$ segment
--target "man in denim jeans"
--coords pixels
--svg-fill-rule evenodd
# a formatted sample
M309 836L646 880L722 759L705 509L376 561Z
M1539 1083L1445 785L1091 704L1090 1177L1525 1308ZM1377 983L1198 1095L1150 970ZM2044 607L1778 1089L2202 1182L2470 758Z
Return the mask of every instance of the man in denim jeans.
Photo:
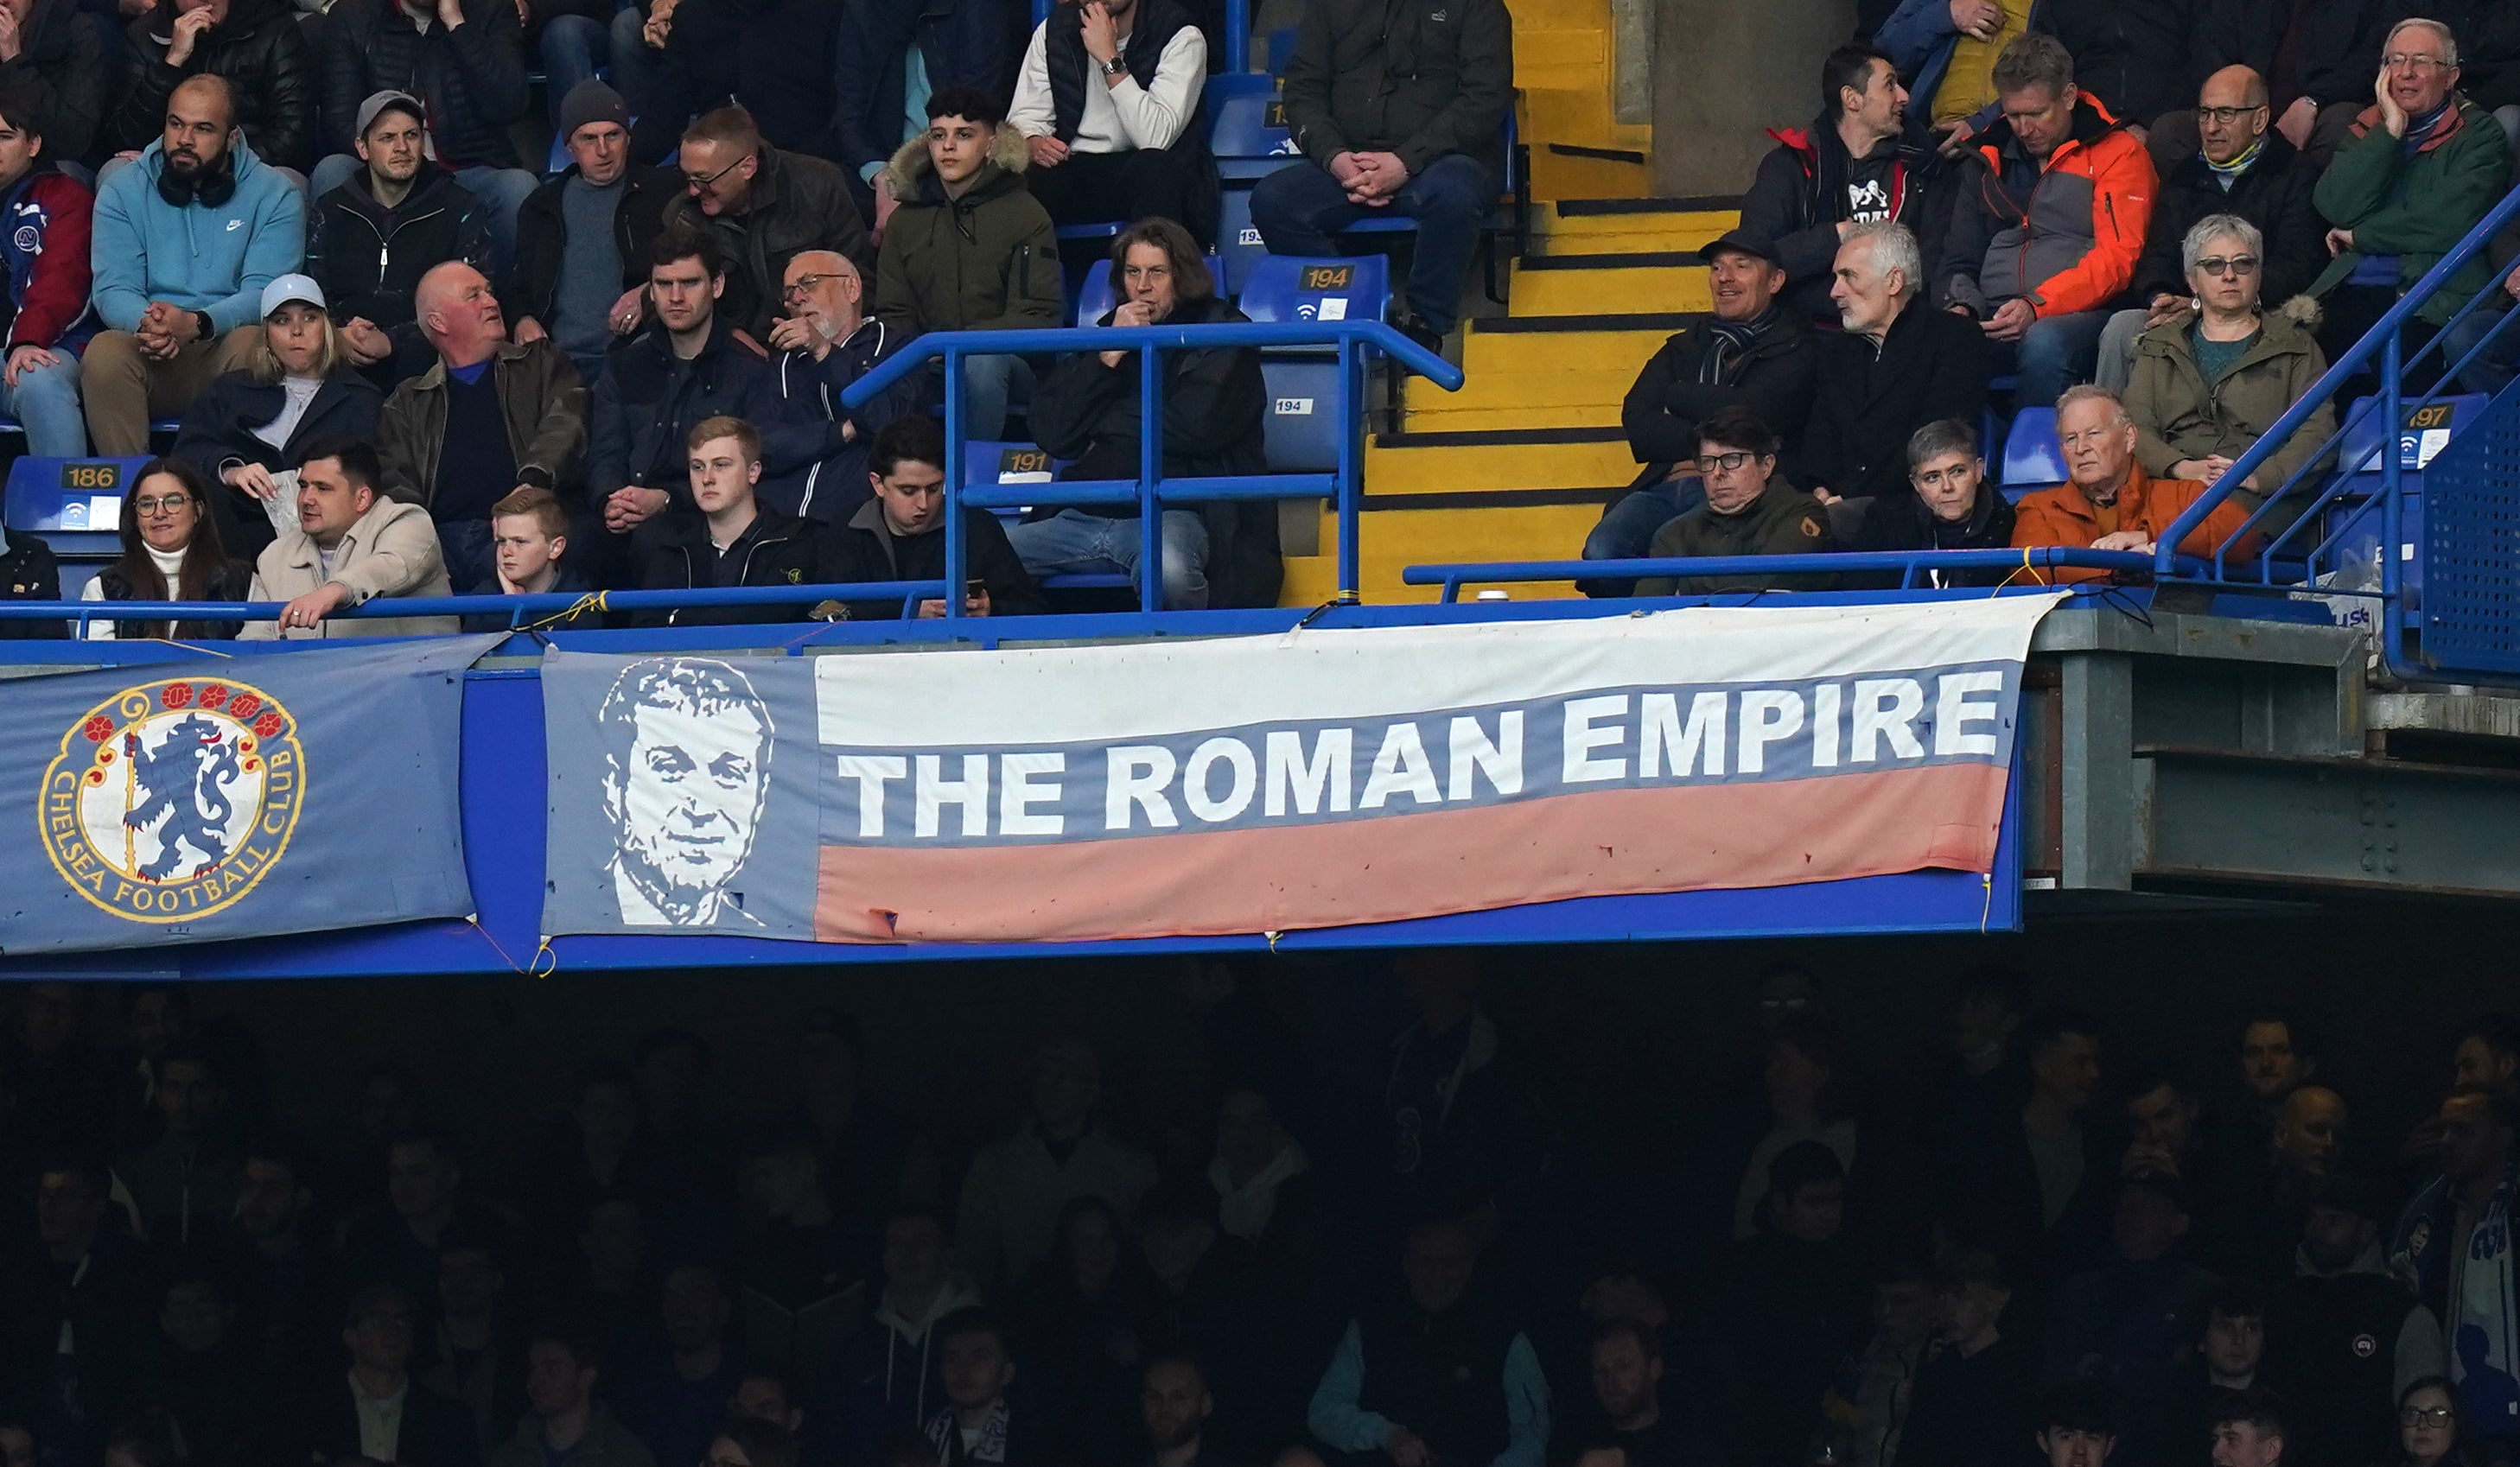
M89 246L94 199L90 189L54 168L43 131L43 111L28 81L13 77L0 81L0 270L4 270L8 313L5 369L0 369L0 412L22 423L29 454L40 457L82 457L87 451L87 434L78 392L79 351L99 326L90 304L91 267Z

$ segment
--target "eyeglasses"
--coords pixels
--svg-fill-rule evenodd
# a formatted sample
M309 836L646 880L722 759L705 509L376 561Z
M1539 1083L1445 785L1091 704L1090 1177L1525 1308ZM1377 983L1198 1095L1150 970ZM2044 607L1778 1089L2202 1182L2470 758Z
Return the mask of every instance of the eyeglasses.
M747 160L749 155L736 159L713 173L704 176L688 174L684 175L687 187L696 195L710 190L716 182Z
M2427 55L2401 53L2393 53L2383 57L2384 67L2393 70L2406 70L2419 74L2436 70L2450 69L2453 64L2445 60Z
M1728 472L1736 471L1756 456L1747 452L1736 451L1718 455L1701 454L1698 461L1701 470L1711 467L1718 467Z
M2209 123L2225 126L2230 126L2252 113L2268 111L2268 104L2245 107L2219 107L2199 106L2194 111L2200 125Z
M191 509L193 502L189 495L178 494L135 499L131 502L135 513L145 516L160 513L173 513L179 509Z
M2402 1410L2399 1415L2400 1425L2410 1428L2427 1426L2438 1427L2451 1425L2454 1412L2448 1406L2436 1406L2419 1408L2411 1407Z
M782 292L783 300L793 300L807 296L823 282L843 278L839 272L808 275L785 286Z
M2247 277L2256 274L2261 262L2257 257L2243 254L2229 257L2210 256L2197 260L2195 268L2198 272L2215 277L2230 276Z

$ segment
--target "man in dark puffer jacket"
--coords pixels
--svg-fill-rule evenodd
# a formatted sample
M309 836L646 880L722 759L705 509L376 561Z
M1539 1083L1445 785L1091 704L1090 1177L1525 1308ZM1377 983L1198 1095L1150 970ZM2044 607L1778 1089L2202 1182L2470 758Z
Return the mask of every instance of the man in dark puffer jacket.
M342 329L349 357L382 391L428 369L435 355L416 321L414 294L420 279L435 266L455 259L485 269L488 250L486 209L479 200L421 154L422 119L418 101L398 93L375 102L358 143L367 163L360 173L317 200L307 250L307 272L320 283Z
M107 127L110 147L137 151L160 136L168 97L180 80L205 72L229 78L247 142L266 163L302 174L313 165L317 153L318 106L315 60L291 7L282 0L177 0L172 9L152 9L133 21L124 32L121 96Z

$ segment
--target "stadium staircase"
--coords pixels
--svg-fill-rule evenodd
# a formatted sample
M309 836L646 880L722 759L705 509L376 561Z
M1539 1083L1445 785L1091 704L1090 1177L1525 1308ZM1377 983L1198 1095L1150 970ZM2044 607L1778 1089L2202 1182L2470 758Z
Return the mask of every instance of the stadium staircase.
M1516 82L1534 203L1526 251L1504 267L1506 312L1469 321L1459 350L1467 385L1451 394L1413 380L1396 414L1383 416L1366 453L1362 593L1371 603L1430 600L1431 589L1401 584L1408 564L1574 555L1610 496L1638 471L1618 432L1620 402L1640 368L1686 317L1708 307L1706 277L1692 253L1735 222L1731 201L1649 199L1649 128L1614 121L1608 0L1508 0L1515 18ZM1334 528L1325 511L1317 539L1289 536L1283 603L1311 605L1335 596ZM1566 593L1559 587L1522 589L1520 597Z

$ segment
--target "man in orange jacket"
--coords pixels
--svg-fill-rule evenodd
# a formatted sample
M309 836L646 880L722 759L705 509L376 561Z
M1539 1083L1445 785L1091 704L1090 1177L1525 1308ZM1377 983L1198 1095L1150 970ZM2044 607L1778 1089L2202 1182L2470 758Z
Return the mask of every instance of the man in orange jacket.
M2104 388L2085 384L2068 389L2058 400L2056 422L2069 482L2026 497L2017 505L2012 546L2016 549L2065 547L2152 554L2178 517L2210 490L2194 479L2151 479L2135 458L2137 430L2121 401ZM2236 535L2251 510L2249 500L2235 493L2212 511L2179 547L2184 555L2206 556ZM2032 570L2037 579L2050 584L2106 579L2109 571L2059 568ZM2254 531L2233 553L2245 552L2258 538Z
M2089 379L2110 307L2128 289L2144 244L2158 180L2146 147L2095 99L2076 89L2071 57L2054 37L2032 31L2006 45L1993 71L2003 116L1987 129L1964 166L1944 249L1938 305L1978 321L2002 369L2017 372L2016 405L2052 404L2067 385Z

